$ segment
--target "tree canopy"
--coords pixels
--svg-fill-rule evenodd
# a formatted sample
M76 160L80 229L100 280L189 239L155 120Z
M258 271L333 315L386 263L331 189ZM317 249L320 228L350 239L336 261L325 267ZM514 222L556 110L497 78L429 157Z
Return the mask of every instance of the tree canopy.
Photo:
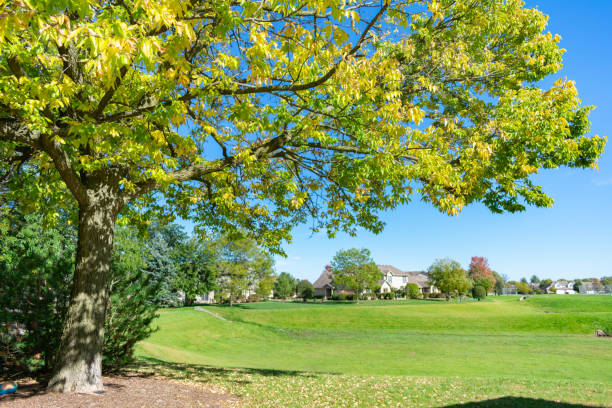
M560 80L548 89L540 89L536 82L562 68L558 36L545 32L547 17L535 9L523 9L523 1L474 0L298 3L243 1L59 1L26 0L0 2L3 17L0 24L0 152L8 161L3 164L11 195L22 202L50 209L91 201L90 191L101 184L113 184L120 212L138 221L151 212L195 218L208 229L240 225L275 246L295 223L312 215L332 236L338 228L353 232L356 224L378 232L382 226L376 211L404 203L416 191L442 211L455 214L472 201L482 201L494 211L518 211L527 203L548 207L553 202L528 177L541 168L592 166L603 149L604 139L580 137L588 130L588 107L580 107L573 81ZM165 194L161 202L155 192Z
M358 225L377 233L383 228L379 212L407 202L416 194L447 214L456 214L466 205L479 200L495 212L524 210L525 205L550 206L553 201L529 177L542 168L595 166L606 139L587 136L589 107L581 107L573 81L559 79L544 90L538 81L560 70L563 50L558 47L559 36L546 32L547 17L537 9L525 9L522 0L452 0L318 1L290 2L275 0L213 1L199 0L0 0L0 188L8 204L46 211L52 220L62 207L70 212L78 205L79 240L69 318L60 346L63 358L49 387L56 390L99 391L102 386L99 370L115 220L119 217L143 224L153 214L170 219L179 216L195 220L200 230L244 231L277 252L295 224L311 219L313 230L324 229L331 237L341 230L355 235Z
M451 294L456 293L459 295L463 295L472 287L472 283L466 274L466 272L457 261L448 258L446 259L437 259L428 269L429 282L443 293L446 295L446 301L450 300Z

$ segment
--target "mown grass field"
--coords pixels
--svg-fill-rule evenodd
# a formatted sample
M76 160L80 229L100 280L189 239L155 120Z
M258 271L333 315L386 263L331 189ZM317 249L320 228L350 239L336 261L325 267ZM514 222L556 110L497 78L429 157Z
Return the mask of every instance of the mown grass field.
M429 301L366 302L362 304L307 304L271 302L233 307L207 306L209 310L229 320L224 321L206 313L187 308L162 311L156 323L161 329L139 345L139 355L165 374L212 383L244 397L246 406L338 406L449 406L478 401L490 401L480 406L496 406L491 400L497 399L498 406L543 406L541 399L612 407L612 340L594 337L594 329L612 326L612 297L552 296L536 296L520 303L516 297L490 298L483 302L452 303Z

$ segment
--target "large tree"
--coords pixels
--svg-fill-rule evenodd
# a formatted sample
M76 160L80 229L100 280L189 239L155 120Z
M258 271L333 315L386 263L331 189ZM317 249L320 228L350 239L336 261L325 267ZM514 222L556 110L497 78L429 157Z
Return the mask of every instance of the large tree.
M340 288L347 288L354 291L356 303L359 303L360 296L364 291L373 290L375 286L381 277L380 271L372 258L369 250L365 248L360 249L352 248L351 249L338 251L330 263L334 285Z
M550 206L553 202L529 177L542 168L594 166L606 140L587 136L589 107L581 107L573 82L559 79L548 89L539 88L540 80L561 68L559 37L544 32L547 18L538 10L524 8L521 0L357 0L353 2L256 0L226 1L190 0L0 0L0 186L8 202L45 210L53 217L59 207L78 208L79 237L71 301L60 347L61 358L49 385L50 390L91 392L102 389L100 365L114 226L118 216L144 223L151 214L192 218L201 229L246 231L275 250L290 237L290 227L311 217L314 229L324 229L332 237L339 229L354 234L358 225L378 233L383 227L377 212L406 203L414 192L445 213L456 214L466 205L480 200L493 211L519 211L527 204Z

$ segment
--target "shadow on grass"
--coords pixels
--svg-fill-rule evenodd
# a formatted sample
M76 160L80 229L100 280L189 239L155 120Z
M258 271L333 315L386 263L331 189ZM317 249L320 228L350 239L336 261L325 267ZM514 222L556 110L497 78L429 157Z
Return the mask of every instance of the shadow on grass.
M313 378L317 376L315 373L303 371L249 368L238 367L234 368L216 367L205 365L168 362L152 358L146 358L142 357L134 363L130 365L126 371L127 375L136 375L144 377L159 375L173 379L180 380L189 380L204 383L216 383L220 382L240 384L247 384L251 382L247 379L249 375L255 375L267 377L294 377Z
M592 408L595 406L591 406L551 401L547 400L518 397L507 396L503 397L482 401L440 406L440 408L509 408Z

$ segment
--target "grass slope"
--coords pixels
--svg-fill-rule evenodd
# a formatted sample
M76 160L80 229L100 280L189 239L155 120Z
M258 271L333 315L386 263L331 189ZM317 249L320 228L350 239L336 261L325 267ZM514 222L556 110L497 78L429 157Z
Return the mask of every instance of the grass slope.
M593 337L594 329L612 322L612 297L542 296L518 302L516 298L503 298L481 302L454 303L417 301L352 304L305 304L272 302L234 307L209 307L212 311L229 319L225 321L192 309L163 310L157 322L161 329L139 347L140 355L160 361L189 364L181 369L195 371L193 376L209 378L208 370L223 367L235 376L248 376L248 381L228 382L215 376L217 382L224 383L234 392L249 396L255 406L301 406L304 392L312 396L318 386L342 392L342 387L354 389L332 406L356 403L360 406L372 406L371 391L380 396L386 406L407 403L417 406L443 406L433 404L430 395L444 396L445 401L463 402L508 395L560 399L566 401L612 405L612 341ZM415 388L423 389L424 394L415 400ZM293 373L269 376L268 372ZM254 383L260 391L250 389Z

